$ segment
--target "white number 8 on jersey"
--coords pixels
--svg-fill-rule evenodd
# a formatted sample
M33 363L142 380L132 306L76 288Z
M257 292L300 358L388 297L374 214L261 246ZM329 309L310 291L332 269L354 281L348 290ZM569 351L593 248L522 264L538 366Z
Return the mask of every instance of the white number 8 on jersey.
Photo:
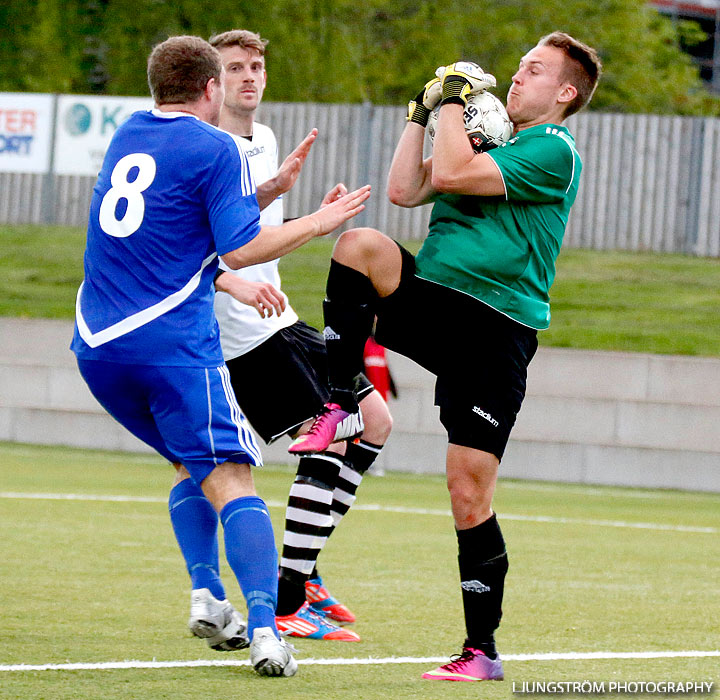
M103 197L99 212L99 223L103 231L114 237L128 237L139 229L143 221L145 209L145 202L142 194L152 183L156 174L156 164L151 155L143 153L134 153L121 158L114 167L111 176L111 187ZM118 220L116 213L117 205L121 199L126 199L127 207L122 217ZM132 182L128 181L128 176L133 167L138 169L138 175Z

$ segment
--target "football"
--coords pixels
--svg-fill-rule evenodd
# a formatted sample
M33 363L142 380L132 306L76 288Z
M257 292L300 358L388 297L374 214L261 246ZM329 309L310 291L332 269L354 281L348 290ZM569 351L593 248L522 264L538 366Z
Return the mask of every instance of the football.
M480 154L507 141L512 135L513 126L501 101L491 93L486 90L478 94L470 95L464 113L465 128L474 151ZM431 112L427 126L427 131L432 145L437 125L438 114L440 107L438 106Z

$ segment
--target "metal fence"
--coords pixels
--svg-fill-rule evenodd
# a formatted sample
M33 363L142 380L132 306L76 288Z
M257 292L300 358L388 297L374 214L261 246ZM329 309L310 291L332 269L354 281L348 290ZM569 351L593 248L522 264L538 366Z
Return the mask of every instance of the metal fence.
M565 242L570 247L689 253L702 256L720 257L720 119L584 113L568 120L585 165L578 199L572 211ZM298 216L316 209L327 189L342 181L350 188L370 182L374 193L366 209L353 223L375 227L399 239L424 238L431 207L404 209L390 204L385 194L385 181L394 149L404 125L404 108L367 105L330 105L306 103L263 103L257 118L275 130L282 154L287 154L313 126L321 132L294 189L285 196L286 216ZM0 222L85 225L94 178L82 176L32 175L0 173Z
M687 253L704 256L720 257L720 119L585 113L572 118L567 124L575 136L584 165L579 195L573 208L566 236L566 244L574 247Z

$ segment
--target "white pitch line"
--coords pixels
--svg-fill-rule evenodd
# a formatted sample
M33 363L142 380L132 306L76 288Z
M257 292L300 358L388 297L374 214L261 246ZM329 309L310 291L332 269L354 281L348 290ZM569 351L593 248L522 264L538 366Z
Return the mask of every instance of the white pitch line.
M127 502L150 503L167 503L167 498L126 496L120 495L73 494L71 493L41 493L37 492L33 493L23 492L0 492L0 498L10 499L47 500L93 501L106 502Z
M720 529L711 527L692 526L637 522L616 521L593 519L568 518L552 516L533 516L518 514L510 514L502 512L498 514L500 520L507 520L561 524L575 524L621 528L649 529L666 531L689 532L712 534L719 533ZM353 510L389 512L416 514L451 516L451 510L397 507L372 504L354 504Z
M557 524L566 524L676 532L710 534L720 534L720 528L654 523L558 517L554 516L531 515L500 513L500 520ZM155 497L140 497L136 496L52 493L0 492L0 498L13 499L115 502L166 503L167 499ZM374 504L354 504L353 511L383 512L450 517L452 515L450 509L435 509L415 508ZM286 507L286 503L267 500L266 504L270 507Z
M542 492L543 493L555 493L576 494L586 496L596 496L600 497L613 496L620 492L623 498L646 499L658 499L667 498L667 494L662 491L652 491L631 487L627 489L611 485L598 487L577 485L570 483L559 484L555 483L533 482L519 482L503 480L499 483L502 489ZM694 492L691 496L697 496Z
M209 660L199 659L190 661L136 661L85 663L43 664L14 664L0 665L0 672L59 671L144 669L184 668L193 667L237 667L250 665L249 660ZM720 650L707 651L605 652L581 652L526 654L509 654L502 657L504 661L534 661L638 659L681 658L697 658L720 657ZM298 663L302 665L344 666L351 665L439 664L448 661L448 656L430 657L340 658L298 659Z
M578 524L605 527L640 529L679 532L715 534L720 533L720 529L712 527L695 526L675 525L656 523L616 521L593 519L566 518L547 516L530 516L499 513L500 519L537 522L545 522L559 524Z

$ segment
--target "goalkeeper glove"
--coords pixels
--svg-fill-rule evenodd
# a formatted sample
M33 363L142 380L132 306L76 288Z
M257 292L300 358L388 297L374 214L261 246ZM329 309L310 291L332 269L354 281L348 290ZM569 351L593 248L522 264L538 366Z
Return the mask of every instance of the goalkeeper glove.
M483 71L477 64L469 62L457 62L444 68L441 78L442 88L442 104L453 103L459 104L464 107L467 105L467 99L469 95L483 92L486 88L496 86L496 80L494 76Z
M423 127L426 126L431 112L440 101L442 94L440 77L435 77L426 84L414 99L409 102L408 109L407 121L416 123Z

